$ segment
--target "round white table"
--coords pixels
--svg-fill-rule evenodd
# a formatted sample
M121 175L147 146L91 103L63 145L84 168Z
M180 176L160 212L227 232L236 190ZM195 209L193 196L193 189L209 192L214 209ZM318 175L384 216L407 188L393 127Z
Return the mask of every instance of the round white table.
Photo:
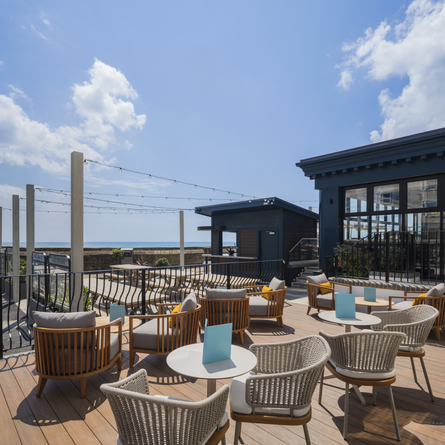
M253 369L257 363L257 359L255 355L248 350L238 346L231 345L231 358L207 364L202 364L203 350L203 343L197 343L185 346L172 351L167 357L167 363L170 368L178 373L189 377L203 379L207 379L207 397L216 392L216 379L232 378L246 373Z
M325 321L341 324L343 324L345 328L345 332L351 332L351 326L369 326L379 324L381 321L381 319L375 316L369 314L357 312L356 311L355 318L340 318L336 317L335 309L332 311L326 311L318 313L318 317Z

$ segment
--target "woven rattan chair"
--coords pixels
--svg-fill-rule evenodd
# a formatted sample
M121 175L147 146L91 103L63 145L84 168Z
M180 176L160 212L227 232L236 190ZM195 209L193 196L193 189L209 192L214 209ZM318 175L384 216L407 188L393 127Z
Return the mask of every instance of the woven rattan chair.
M119 382L101 385L101 389L108 399L116 421L118 432L117 445L215 445L221 441L225 444L225 433L229 426L229 422L226 407L229 391L227 384L205 400L198 402L191 402L164 396L150 395L146 371L142 369L134 374Z
M410 357L414 379L417 384L417 376L414 363L414 358L419 358L423 371L430 395L431 401L435 401L433 395L423 358L425 354L423 347L436 318L439 316L439 311L433 307L424 304L420 304L403 310L384 312L372 312L372 315L379 317L382 321L380 324L370 327L376 331L380 330L406 333L406 337L403 341L397 353L397 356L404 357Z
M261 344L251 345L249 349L256 355L258 361L253 371L236 378L232 382L230 396L231 418L236 421L234 445L238 445L242 422L253 423L288 425L303 425L306 443L310 445L310 440L307 425L311 418L311 404L312 396L325 365L330 356L330 349L326 341L318 336L310 336L287 342L272 344Z
M321 336L328 342L332 352L331 357L326 366L333 376L346 383L345 396L345 414L343 436L347 440L348 428L349 396L349 385L373 386L373 401L375 406L376 398L376 386L388 386L389 396L397 438L400 442L400 435L391 384L396 381L395 361L400 344L406 337L405 333L395 332L370 332L363 332L345 333L337 335L332 335L320 332ZM323 384L323 373L320 382L319 404L321 404Z

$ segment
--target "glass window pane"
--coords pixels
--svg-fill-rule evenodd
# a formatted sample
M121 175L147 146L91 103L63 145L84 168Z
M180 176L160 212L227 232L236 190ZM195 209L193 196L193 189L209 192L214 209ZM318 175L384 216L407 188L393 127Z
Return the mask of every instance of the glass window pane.
M350 189L345 191L345 213L357 213L366 212L367 208L367 188L360 188L358 189Z
M400 215L390 214L392 215L373 215L371 222L372 226L371 231L373 232L380 233L391 232L396 231L397 232L401 231L401 219Z
M399 184L387 184L373 187L374 199L374 211L378 211L399 210Z
M344 219L344 226L343 240L344 242L354 240L358 240L368 236L368 217L354 216L356 217L349 217Z
M440 231L440 212L430 212L428 213L412 213L406 215L406 231L413 233L417 233L435 231Z
M407 209L422 208L426 208L437 207L437 179L430 179L430 180L410 182L408 184Z

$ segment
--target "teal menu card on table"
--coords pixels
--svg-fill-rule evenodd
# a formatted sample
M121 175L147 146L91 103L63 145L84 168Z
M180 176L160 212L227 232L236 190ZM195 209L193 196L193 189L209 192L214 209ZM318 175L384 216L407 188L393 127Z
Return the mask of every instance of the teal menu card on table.
M202 363L206 364L223 360L230 359L231 355L232 327L232 323L212 326L207 326L207 320L206 320L204 336L203 355Z
M118 303L114 303L110 305L110 322L111 322L119 318L122 318L122 322L124 325L125 321L125 306L123 305L119 305Z
M335 313L337 318L355 318L356 314L355 299L355 294L339 293L335 293Z
M364 289L364 299L365 301L374 302L376 301L376 288L366 287Z

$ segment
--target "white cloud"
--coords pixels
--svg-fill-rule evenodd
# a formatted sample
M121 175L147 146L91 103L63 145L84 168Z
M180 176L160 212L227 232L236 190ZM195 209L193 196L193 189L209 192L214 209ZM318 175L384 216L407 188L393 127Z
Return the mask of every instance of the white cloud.
M374 31L370 28L365 31L365 35L352 44L344 44L343 49L348 55L346 60L342 65L341 79L338 85L346 89L351 86L346 73L353 69L364 68L370 80L384 81L392 77L408 77L408 81L400 95L394 98L388 88L383 89L378 97L384 119L379 131L375 130L371 132L371 141L376 142L445 126L445 109L442 105L445 101L445 43L445 0L414 0L406 10L405 20L392 28L385 20Z
M354 81L351 71L348 69L346 69L341 72L341 78L337 85L338 86L347 90L350 89L351 85L355 82Z
M45 25L49 28L51 27L51 24L49 20L47 19L45 14L43 13L41 13L40 16L40 18Z
M7 86L13 91L10 93L10 97L14 100L18 97L20 97L28 101L32 101L31 100L23 91L11 84Z
M51 40L42 33L35 28L34 25L31 25L31 28L39 37L48 42Z
M4 61L0 60L0 67L4 65Z
M146 115L135 115L132 102L121 100L120 97L135 99L137 94L122 73L96 59L90 71L91 81L74 87L73 101L76 111L82 120L79 126L63 126L53 129L47 124L30 119L23 109L15 103L15 97L0 96L0 164L4 162L13 165L35 165L51 173L65 173L69 171L70 154L73 150L83 152L86 158L103 161L103 153L111 146L120 145L115 136L115 128L124 131L132 127L142 128L146 119ZM14 94L24 94L20 89L10 86ZM124 142L124 147L128 148L128 143Z

